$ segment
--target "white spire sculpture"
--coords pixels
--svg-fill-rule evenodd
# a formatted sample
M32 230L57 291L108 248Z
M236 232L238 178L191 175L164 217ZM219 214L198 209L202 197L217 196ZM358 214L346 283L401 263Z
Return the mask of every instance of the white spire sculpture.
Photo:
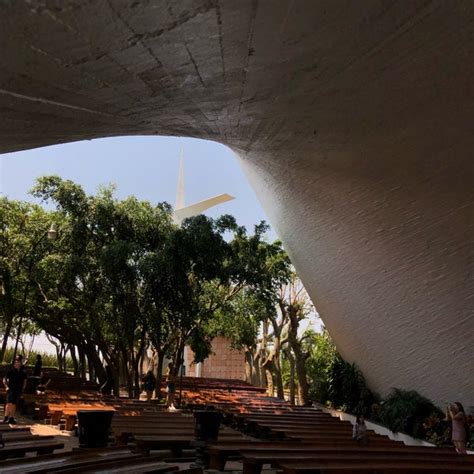
M185 204L184 166L184 158L183 151L181 148L180 157L180 162L175 209L173 215L174 220L177 224L181 224L184 219L201 214L208 209L221 203L235 199L234 197L226 193L215 196L198 202L187 206Z

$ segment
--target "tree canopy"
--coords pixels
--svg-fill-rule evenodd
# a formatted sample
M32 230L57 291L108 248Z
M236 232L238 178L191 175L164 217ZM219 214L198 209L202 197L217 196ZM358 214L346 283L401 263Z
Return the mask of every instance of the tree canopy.
M265 240L266 224L260 223L250 235L228 214L215 220L202 215L187 219L179 226L173 223L171 207L165 203L154 205L131 197L121 200L115 199L113 187L102 187L96 195L88 195L77 183L55 176L46 176L38 180L32 192L33 196L55 208L52 212L37 205L2 199L2 258L0 262L5 288L5 296L0 300L5 349L8 338L15 335L15 328L27 323L55 338L71 356L80 373L86 370L101 381L105 376L102 359L110 366L117 382L125 377L130 395L138 395L140 366L150 347L158 356L157 372L159 373L165 356L173 360L177 368L184 345L191 345L197 361L205 359L211 351L210 341L219 325L212 322L220 315L226 314L246 298L253 298L260 306L260 311L273 311L277 289L291 275L290 262L279 241L270 243ZM58 238L54 243L41 238L52 222L58 227ZM261 315L253 323L261 321Z

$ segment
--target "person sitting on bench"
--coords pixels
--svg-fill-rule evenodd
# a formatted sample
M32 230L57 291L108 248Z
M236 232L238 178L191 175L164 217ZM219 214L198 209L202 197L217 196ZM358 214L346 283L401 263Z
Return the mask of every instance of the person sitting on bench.
M361 444L367 444L368 442L367 431L367 427L366 427L364 418L362 415L358 415L360 416L357 416L355 425L353 427L353 440L356 441Z
M38 377L40 377L42 374L42 356L38 354L37 357L33 371L33 376Z
M156 379L153 374L153 373L150 369L143 378L143 389L146 393L146 398L148 402L152 399L153 393L156 387Z

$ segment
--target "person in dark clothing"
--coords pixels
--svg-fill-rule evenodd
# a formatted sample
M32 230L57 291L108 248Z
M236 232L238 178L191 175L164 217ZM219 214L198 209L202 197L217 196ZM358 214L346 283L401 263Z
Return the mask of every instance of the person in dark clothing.
M33 376L38 377L40 377L42 373L42 357L38 353L35 365L33 371Z
M100 392L104 395L111 395L114 388L114 379L111 367L107 364L105 368L106 372L106 379L105 381L100 388Z
M16 423L15 419L16 407L26 386L27 380L27 375L22 364L20 357L16 357L12 369L9 370L3 380L3 383L7 391L5 413L4 423L9 423L14 424Z
M143 378L143 388L146 393L147 402L148 401L152 400L153 392L156 387L156 379L151 370L149 370Z

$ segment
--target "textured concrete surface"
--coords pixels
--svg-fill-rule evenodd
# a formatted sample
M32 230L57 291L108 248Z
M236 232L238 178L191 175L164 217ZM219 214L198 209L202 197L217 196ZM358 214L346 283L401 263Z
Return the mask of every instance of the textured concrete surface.
M0 152L96 137L137 134L185 135L217 140L233 148L294 262L343 356L359 365L374 389L384 392L393 386L416 389L438 402L457 399L474 406L473 237L474 62L473 57L474 2L417 0L356 2L337 0L190 0L172 1L130 0L66 1L4 0L0 2Z

